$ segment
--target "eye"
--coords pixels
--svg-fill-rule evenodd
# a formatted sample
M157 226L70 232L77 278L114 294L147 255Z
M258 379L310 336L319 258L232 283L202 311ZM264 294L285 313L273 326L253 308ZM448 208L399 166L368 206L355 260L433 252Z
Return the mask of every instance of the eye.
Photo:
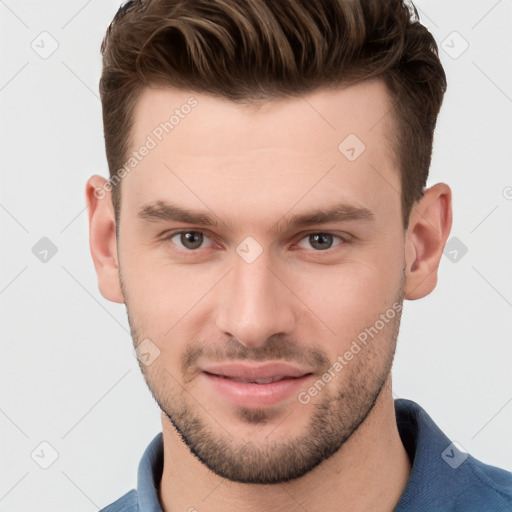
M313 248L317 252L326 251L334 247L350 241L341 236L330 233L319 232L309 234L301 239L296 246L307 249ZM213 240L201 231L193 230L174 232L166 237L167 240L180 248L190 252L198 250L206 246L205 242Z
M340 236L328 233L317 232L319 233L311 233L302 239L298 245L300 247L308 248L301 244L305 241L310 244L311 247L318 251L322 251L330 249L334 245L339 245L344 242L346 242L346 240ZM334 240L339 238L340 242L336 244L333 244Z
M191 251L201 248L201 246L204 241L210 239L205 234L199 231L182 231L174 234L168 237L168 240L175 244L180 245L184 248ZM179 242L173 241L176 237Z

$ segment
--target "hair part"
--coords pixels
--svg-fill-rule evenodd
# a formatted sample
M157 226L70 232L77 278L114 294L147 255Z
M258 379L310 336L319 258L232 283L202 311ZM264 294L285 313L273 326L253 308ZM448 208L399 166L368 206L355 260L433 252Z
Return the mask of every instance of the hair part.
M152 86L164 86L211 94L239 103L251 104L287 97L295 97L324 88L337 88L374 78L381 78L387 86L392 101L391 114L396 129L389 136L400 174L402 214L404 229L408 227L409 216L414 203L423 196L431 160L434 130L446 87L446 77L438 55L438 49L432 34L420 23L416 8L401 0L131 0L120 7L108 29L101 46L103 66L100 84L106 152L111 179L125 163L132 143L134 109L143 89ZM120 183L112 183L112 199L116 216L116 227L119 222Z

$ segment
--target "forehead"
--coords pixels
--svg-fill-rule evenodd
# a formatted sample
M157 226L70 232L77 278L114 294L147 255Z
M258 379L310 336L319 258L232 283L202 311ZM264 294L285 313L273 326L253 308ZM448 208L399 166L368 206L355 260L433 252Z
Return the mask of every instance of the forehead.
M227 151L241 153L254 148L269 147L289 148L295 151L306 144L304 149L318 150L335 148L344 135L353 133L365 142L374 143L374 138L384 134L392 127L390 111L391 105L389 93L383 81L378 78L352 86L318 90L311 93L288 98L239 103L212 95L170 88L145 88L136 103L133 115L134 124L133 139L134 145L143 142L144 135L153 134L155 138L171 134L183 153L205 154L222 157ZM230 128L236 128L236 132L229 133ZM220 147L217 142L221 139L223 143Z
M398 170L388 136L393 128L390 97L382 80L373 80L352 86L333 90L319 90L306 95L283 99L271 100L252 105L240 104L207 94L167 88L146 88L135 105L131 150L140 153L123 182L122 195L135 207L152 200L184 198L190 206L203 207L209 202L228 212L230 206L243 204L278 215L291 208L300 198L304 206L318 204L334 199L348 199L352 203L375 210L396 208L400 186ZM143 146L150 147L140 158Z

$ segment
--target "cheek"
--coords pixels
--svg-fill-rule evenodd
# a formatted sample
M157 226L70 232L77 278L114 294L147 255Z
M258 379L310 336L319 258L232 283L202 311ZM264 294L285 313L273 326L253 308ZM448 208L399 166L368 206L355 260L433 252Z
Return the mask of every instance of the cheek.
M367 262L353 262L344 266L332 267L314 276L302 276L301 281L301 288L306 291L307 297L304 301L309 307L335 334L329 332L340 351L363 330L367 327L374 324L396 301L399 290L401 275L401 267L395 259L393 265L383 265L381 261ZM318 326L318 319L307 315L308 319Z
M221 270L197 265L176 265L166 260L164 254L155 256L155 251L127 245L123 249L122 270L123 280L127 295L127 301L132 315L142 336L159 340L163 346L171 342L175 346L177 342L197 335L197 333L187 331L197 329L198 315L202 310L201 306L218 278Z

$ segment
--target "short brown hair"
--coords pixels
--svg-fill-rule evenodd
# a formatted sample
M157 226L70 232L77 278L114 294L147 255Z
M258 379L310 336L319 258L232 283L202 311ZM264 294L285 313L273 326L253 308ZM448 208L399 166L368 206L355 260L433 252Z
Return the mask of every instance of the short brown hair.
M102 43L103 67L100 84L106 151L111 180L124 163L130 149L134 107L141 92L148 85L166 85L220 96L237 103L299 95L322 88L329 88L377 77L384 79L391 95L396 129L392 139L401 181L401 203L404 229L408 227L409 214L414 203L423 196L430 166L434 130L446 87L446 77L439 59L437 46L432 34L420 23L416 8L402 0L130 0L120 7L108 29ZM119 218L120 193L119 180L112 183L112 198L118 222Z

